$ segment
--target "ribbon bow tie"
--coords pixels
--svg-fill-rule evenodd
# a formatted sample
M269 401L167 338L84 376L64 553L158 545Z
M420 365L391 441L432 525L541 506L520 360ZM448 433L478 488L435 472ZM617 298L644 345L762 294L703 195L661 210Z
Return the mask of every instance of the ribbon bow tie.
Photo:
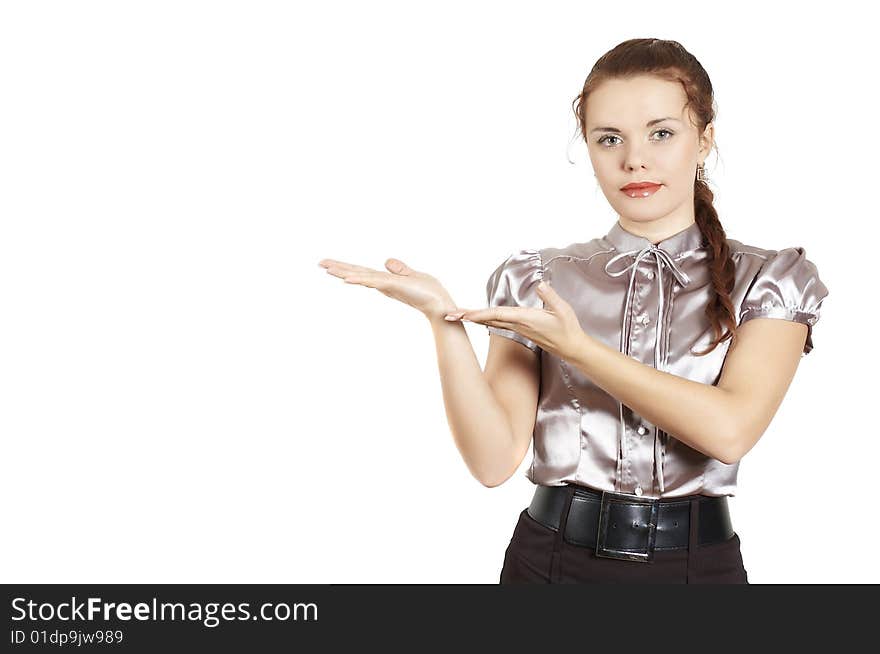
M663 340L661 332L663 326L664 298L662 272L665 264L682 287L689 285L691 278L677 266L669 253L651 243L642 249L622 252L611 258L605 265L605 272L612 277L617 277L631 270L623 316L623 323L621 328L619 350L629 356L628 341L626 337L629 327L631 299L635 273L641 260L654 256L657 264L658 311L654 354L654 367L659 370L664 369L666 361L661 361L660 345ZM658 437L658 430L654 428L654 470L659 483L660 494L664 493L663 461L665 454L665 440ZM620 433L618 448L617 475L618 482L622 477L622 467L626 452L625 424L623 414L623 404L619 402ZM634 255L634 261L619 271L613 272L609 270L618 259Z
M682 286L687 286L690 282L690 278L676 265L672 256L663 249L651 244L640 250L633 250L619 253L610 259L605 265L605 270L610 276L615 277L622 275L631 267L633 274L641 261L653 254L656 258L658 270L658 283L660 282L662 273L662 263L665 263L671 270L673 274ZM635 255L634 261L619 272L612 272L608 269L619 259ZM630 283L632 283L632 273Z

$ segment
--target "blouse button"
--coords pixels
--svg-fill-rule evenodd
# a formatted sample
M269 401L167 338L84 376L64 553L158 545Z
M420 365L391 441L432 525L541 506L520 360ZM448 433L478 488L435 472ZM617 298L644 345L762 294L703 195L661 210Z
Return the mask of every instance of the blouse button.
M645 274L646 278L649 279L649 280L654 278L654 274L653 271L647 271Z
M635 494L639 496L641 496L643 492L641 487L639 486L638 485L635 489Z
M644 425L640 425L637 430L640 435L643 435L647 433L647 429Z
M650 321L650 319L647 315L643 315L643 316L641 319L642 324L644 325L648 325Z

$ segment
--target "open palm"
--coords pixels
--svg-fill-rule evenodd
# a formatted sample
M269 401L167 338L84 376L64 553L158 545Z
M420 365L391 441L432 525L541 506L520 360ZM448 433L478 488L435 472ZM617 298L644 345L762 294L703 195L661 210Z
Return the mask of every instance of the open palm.
M398 259L390 258L385 263L388 272L330 259L322 259L318 265L325 268L327 273L343 279L347 283L353 283L377 289L385 295L402 302L420 311L430 318L442 317L447 311L456 309L455 303L440 282L434 277L426 273L414 270Z

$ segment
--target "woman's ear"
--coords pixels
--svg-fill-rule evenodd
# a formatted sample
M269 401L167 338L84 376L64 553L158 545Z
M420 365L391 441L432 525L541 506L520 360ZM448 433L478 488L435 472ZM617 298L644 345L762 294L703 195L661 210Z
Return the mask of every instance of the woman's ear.
M700 154L704 153L707 157L714 144L714 124L709 121L700 139Z

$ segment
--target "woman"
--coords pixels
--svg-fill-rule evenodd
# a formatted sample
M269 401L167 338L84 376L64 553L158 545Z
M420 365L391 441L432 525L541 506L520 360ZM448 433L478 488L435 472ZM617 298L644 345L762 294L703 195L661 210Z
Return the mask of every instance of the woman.
M748 583L737 534L732 526L726 497L734 495L739 462L765 431L782 400L801 358L812 349L812 330L828 292L801 246L770 251L727 238L714 207L703 164L714 144L714 102L711 82L701 64L676 41L634 38L618 45L597 61L572 105L598 182L619 219L604 236L562 248L526 249L513 253L491 274L487 286L488 309L461 310L435 278L389 258L388 273L330 260L320 262L330 274L377 289L424 312L434 331L445 403L453 437L472 474L486 486L496 486L511 478L532 444L532 461L526 476L538 486L529 506L521 512L503 561L500 583L654 582L659 583ZM491 335L485 371L480 369L460 320L484 324Z

